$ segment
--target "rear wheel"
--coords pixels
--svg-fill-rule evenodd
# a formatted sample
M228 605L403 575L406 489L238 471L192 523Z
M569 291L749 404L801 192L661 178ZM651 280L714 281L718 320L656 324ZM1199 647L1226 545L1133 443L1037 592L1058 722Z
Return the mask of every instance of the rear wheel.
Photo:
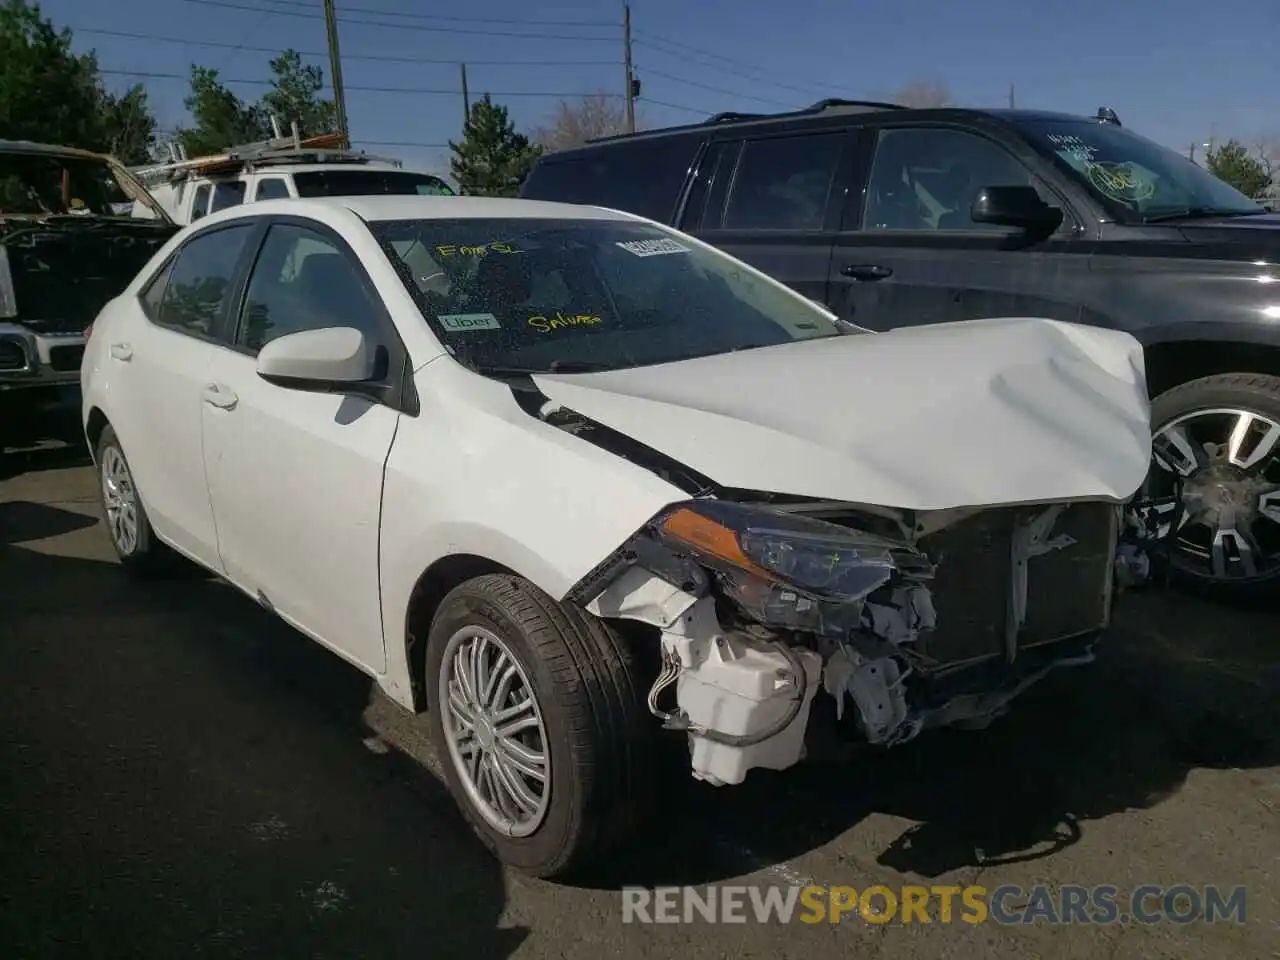
M1280 586L1280 377L1255 374L1227 374L1202 378L1176 386L1155 398L1152 405L1153 461L1142 496L1159 507L1175 548L1170 557L1173 575L1220 598L1260 593Z
M112 428L106 425L98 441L95 458L98 470L99 490L105 520L110 538L122 566L137 572L151 572L167 565L172 558L171 551L155 537L122 447Z
M444 599L432 623L426 654L426 682L431 695L430 730L450 790L480 839L505 863L540 877L560 876L600 857L635 828L653 790L652 746L657 733L644 706L643 680L627 645L601 621L571 605L559 604L521 577L488 574L462 584Z

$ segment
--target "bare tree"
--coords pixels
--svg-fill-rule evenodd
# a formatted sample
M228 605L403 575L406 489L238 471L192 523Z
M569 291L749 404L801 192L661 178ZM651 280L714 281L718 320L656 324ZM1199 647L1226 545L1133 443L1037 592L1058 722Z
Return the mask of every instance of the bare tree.
M547 152L566 150L582 145L588 140L627 132L626 105L621 96L602 92L585 95L576 101L560 100L548 124L534 128L532 139ZM637 129L642 125L637 116Z
M1267 136L1259 139L1255 145L1255 152L1266 174L1274 183L1277 177L1280 177L1280 136Z
M919 79L908 83L899 89L891 98L892 102L913 108L938 108L952 105L951 93L946 83L937 80Z

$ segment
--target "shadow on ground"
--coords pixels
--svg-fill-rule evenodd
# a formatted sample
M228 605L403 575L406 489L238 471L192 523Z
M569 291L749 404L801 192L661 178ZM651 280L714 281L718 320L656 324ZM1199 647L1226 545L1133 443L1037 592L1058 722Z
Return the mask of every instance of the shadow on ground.
M170 959L190 956L300 958L506 957L525 939L526 931L498 928L506 897L500 868L471 837L437 780L372 739L363 717L372 693L369 680L222 584L190 578L152 585L135 584L113 564L41 554L19 544L80 527L85 518L38 504L0 504L0 607L4 622L0 680L0 938L6 957L37 958L79 956Z
M1275 643L1277 617L1273 610L1233 611L1174 593L1125 595L1117 624L1094 664L1053 674L1016 703L1011 713L983 732L937 731L889 752L869 752L841 765L804 764L782 774L754 770L744 786L718 789L683 780L670 782L664 827L587 884L605 888L715 882L757 867L787 861L823 845L875 812L918 822L876 856L882 867L930 878L962 867L1043 859L1079 841L1092 821L1126 810L1150 808L1179 789L1193 768L1263 768L1280 764L1280 664Z
M41 932L150 931L168 952L219 936L255 947L258 954L390 958L427 943L436 956L466 947L483 956L502 956L521 935L496 929L504 899L499 869L471 840L439 782L410 759L361 747L371 684L353 670L223 585L187 581L148 588L129 583L112 565L50 558L9 546L0 565L0 596L15 622L0 726L6 733L3 761L20 816L0 826L10 843L0 862L32 884L20 902L27 945ZM884 867L931 878L963 867L1048 857L1080 840L1092 821L1127 810L1149 808L1178 790L1195 767L1259 768L1280 765L1280 671L1274 649L1275 611L1233 611L1174 593L1126 595L1098 663L1051 675L986 732L937 732L898 749L839 765L806 764L779 775L757 770L742 787L715 789L660 772L664 803L657 823L581 885L602 888L715 882L811 852L876 812L917 823L875 855ZM338 906L325 906L327 883L345 892Z

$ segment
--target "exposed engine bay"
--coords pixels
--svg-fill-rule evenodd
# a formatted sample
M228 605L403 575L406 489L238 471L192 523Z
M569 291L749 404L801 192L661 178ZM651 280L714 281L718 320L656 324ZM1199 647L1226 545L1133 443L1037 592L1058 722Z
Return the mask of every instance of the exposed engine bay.
M1094 642L1109 622L1113 591L1142 580L1147 569L1139 546L1120 540L1124 507L1108 500L916 513L840 503L808 502L762 494L761 502L698 497L667 509L578 585L573 596L596 616L645 622L660 630L661 670L649 693L649 708L666 728L688 734L694 777L718 785L740 783L751 768L785 769L803 758L812 702L820 691L833 698L839 724L867 743L887 747L907 742L928 728L949 725L983 726L1007 711L1010 701L1054 668L1092 662Z

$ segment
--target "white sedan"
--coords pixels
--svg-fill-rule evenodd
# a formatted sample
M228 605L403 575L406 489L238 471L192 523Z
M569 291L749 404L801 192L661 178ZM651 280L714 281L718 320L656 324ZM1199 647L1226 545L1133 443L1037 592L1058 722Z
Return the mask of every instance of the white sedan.
M1031 318L1005 318L867 334L752 268L690 237L642 218L596 208L501 199L377 197L263 202L214 214L176 235L94 322L82 370L84 428L96 462L110 537L125 567L157 571L177 553L214 572L370 676L403 708L425 714L453 794L481 838L508 864L549 877L599 856L641 821L663 737L687 741L693 776L716 785L740 783L750 768L784 769L800 760L814 695L833 697L837 724L871 744L900 744L933 725L988 723L1019 692L1055 666L1087 662L1110 615L1122 503L1143 483L1151 450L1142 350L1127 334Z

